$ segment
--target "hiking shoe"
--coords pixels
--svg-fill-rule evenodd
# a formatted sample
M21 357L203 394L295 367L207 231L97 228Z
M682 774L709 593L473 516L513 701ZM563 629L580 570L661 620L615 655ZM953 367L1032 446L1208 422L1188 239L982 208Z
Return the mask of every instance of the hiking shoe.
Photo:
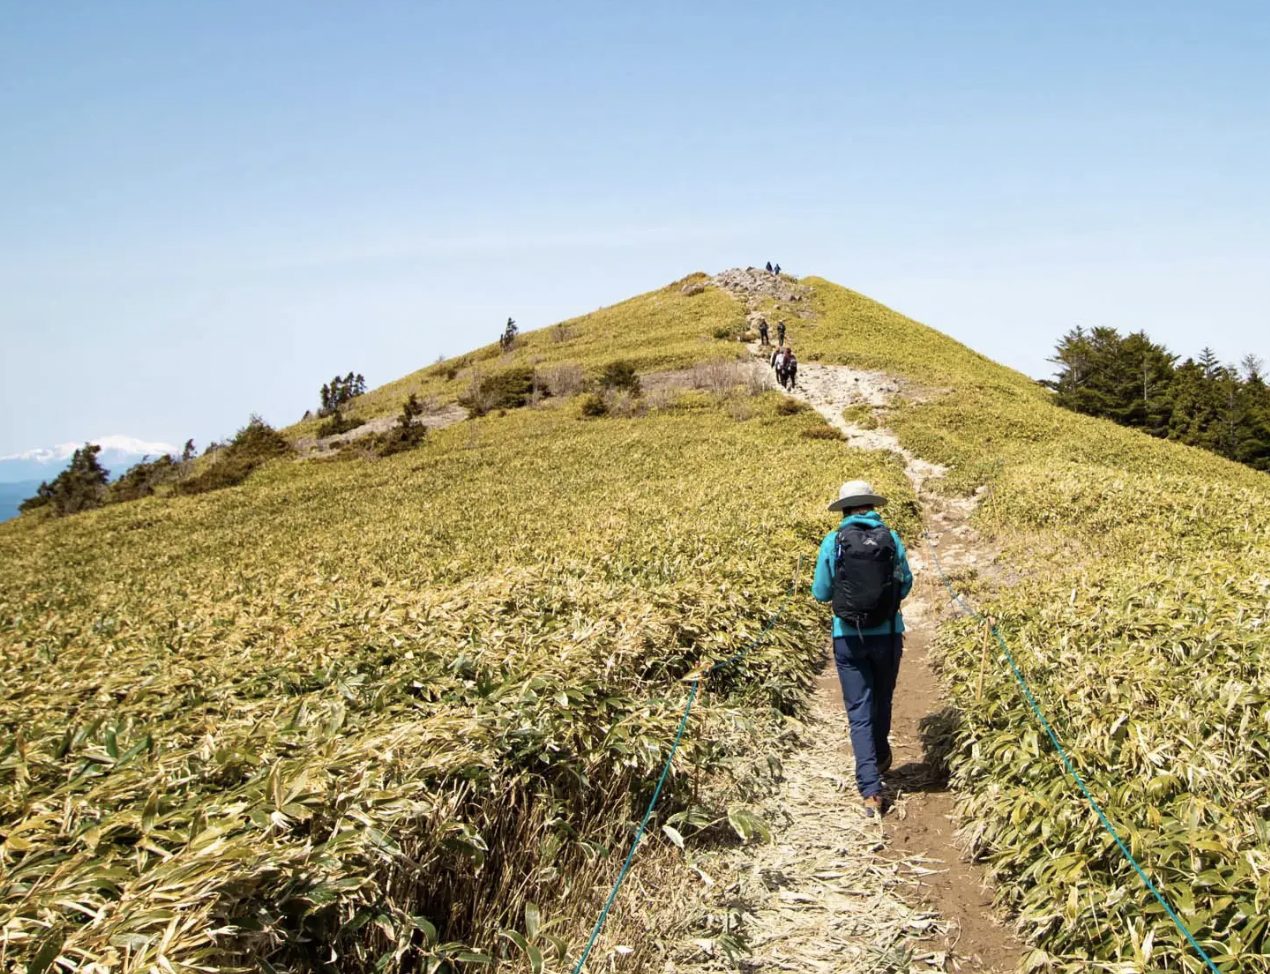
M882 796L880 794L864 797L863 804L864 814L866 818L880 818L884 812L884 806Z

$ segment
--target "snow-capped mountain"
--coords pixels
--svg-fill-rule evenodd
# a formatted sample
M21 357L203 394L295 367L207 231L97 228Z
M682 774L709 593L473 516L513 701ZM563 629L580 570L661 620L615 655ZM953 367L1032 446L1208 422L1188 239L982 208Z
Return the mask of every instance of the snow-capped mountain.
M0 483L5 483L46 480L56 476L67 464L75 450L82 446L84 442L68 442L49 447L40 447L0 457ZM101 447L97 460L110 472L112 479L146 456L154 457L166 453L179 453L181 447L158 441L148 441L135 437L116 434L87 439Z

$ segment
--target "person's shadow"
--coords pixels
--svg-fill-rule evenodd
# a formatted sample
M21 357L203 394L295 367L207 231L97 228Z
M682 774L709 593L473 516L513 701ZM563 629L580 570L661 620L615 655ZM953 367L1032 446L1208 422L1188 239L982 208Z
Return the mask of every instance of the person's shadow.
M949 773L948 760L955 745L957 732L961 723L960 713L956 708L948 706L919 720L919 732L923 753L921 761L911 761L893 768L887 775L888 782L901 792L944 792L948 790Z

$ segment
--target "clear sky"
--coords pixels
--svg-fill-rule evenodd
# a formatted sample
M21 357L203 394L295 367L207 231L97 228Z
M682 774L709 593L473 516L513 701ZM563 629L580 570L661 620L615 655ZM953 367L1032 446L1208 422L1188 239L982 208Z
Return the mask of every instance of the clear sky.
M0 0L0 413L0 454L110 433L199 446L233 431L254 410L280 425L297 419L333 372L361 371L372 385L495 338L508 314L529 329L611 303L691 272L776 259L791 273L816 273L871 295L1033 375L1044 375L1054 339L1076 324L1141 328L1185 355L1208 343L1227 361L1270 347L1270 3L633 3L31 2Z

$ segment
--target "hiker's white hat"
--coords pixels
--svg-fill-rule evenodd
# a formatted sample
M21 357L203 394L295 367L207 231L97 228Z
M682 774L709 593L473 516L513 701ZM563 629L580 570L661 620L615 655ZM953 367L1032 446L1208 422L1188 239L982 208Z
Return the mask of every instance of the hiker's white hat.
M845 482L840 488L838 499L828 506L829 511L839 511L855 507L872 506L884 506L887 502L886 498L875 493L871 484L862 480Z

